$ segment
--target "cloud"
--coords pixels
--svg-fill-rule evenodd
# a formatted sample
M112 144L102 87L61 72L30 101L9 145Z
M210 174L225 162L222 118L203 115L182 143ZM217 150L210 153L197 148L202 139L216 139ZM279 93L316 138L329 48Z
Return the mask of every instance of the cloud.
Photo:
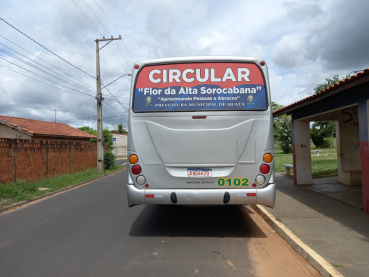
M337 74L343 76L350 71L369 67L369 58L367 54L369 17L365 14L369 8L369 2L357 0L307 0L286 2L271 0L258 1L180 0L135 0L95 0L108 16L108 20L93 0L85 0L89 7L81 0L73 0L84 13L83 15L72 1L54 0L15 1L3 0L0 12L0 17L5 19L52 51L92 76L96 76L96 59L95 38L121 35L123 41L113 42L100 51L102 81L106 84L132 70L134 61L148 59L178 56L205 55L224 55L257 56L265 58L268 64L273 101L286 105L312 94L316 85ZM58 121L79 118L81 120L65 122L75 127L85 125L96 128L96 102L95 98L96 80L64 62L5 24L0 22L1 35L11 40L56 67L73 76L73 78L45 63L0 37L1 42L47 67L47 71L55 70L65 81L84 82L85 90L90 96L79 96L33 82L0 68L0 114L53 121L56 108ZM127 117L121 113L126 110L103 89L105 100L103 105L104 127L115 128L118 122L127 125ZM125 76L107 88L128 108L131 77Z
M296 21L301 21L311 19L313 19L323 14L323 12L322 7L321 7L317 4L308 3L304 3L300 1L301 2L285 2L283 5L284 8L286 8L286 16Z
M306 49L304 48L305 40L303 34L296 34L294 35L284 35L281 40L277 42L273 50L271 57L273 62L277 65L283 68L293 68L298 66L305 62L306 58Z
M367 52L365 45L369 44L369 32L367 26L369 26L369 18L366 11L369 9L369 2L357 0L336 1L328 9L324 10L316 4L304 4L300 2L289 2L284 4L287 17L296 22L298 27L293 30L294 32L283 36L274 46L272 54L272 59L275 64L283 68L299 68L304 63L316 62L322 64L324 69L332 70L353 69L361 69L368 67Z

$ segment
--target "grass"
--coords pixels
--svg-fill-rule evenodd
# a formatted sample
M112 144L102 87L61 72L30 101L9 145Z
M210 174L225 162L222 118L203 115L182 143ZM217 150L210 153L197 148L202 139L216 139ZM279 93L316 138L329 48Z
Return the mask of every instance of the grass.
M50 179L33 182L20 181L9 183L0 184L0 208L18 202L31 199L44 194L55 191L59 189L93 179L100 176L96 173L96 168L92 168L77 173L60 176L55 177ZM123 168L123 166L116 166L112 169L104 171L104 175L116 170Z
M324 177L337 176L338 172L337 163L336 139L334 137L334 144L335 148L316 148L312 142L310 146L311 150L323 150L320 156L311 156L312 172L312 178L320 178ZM285 172L285 167L282 166L282 164L293 164L293 158L292 153L286 154L281 150L279 146L275 144L275 172ZM321 155L323 154L329 154L327 155Z

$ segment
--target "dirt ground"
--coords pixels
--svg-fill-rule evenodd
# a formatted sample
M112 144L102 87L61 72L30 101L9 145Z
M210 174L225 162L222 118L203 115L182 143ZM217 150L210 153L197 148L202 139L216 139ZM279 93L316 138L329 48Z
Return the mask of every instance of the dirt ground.
M253 262L253 275L263 277L271 276L275 277L282 276L280 277L293 276L321 276L319 272L315 269L303 258L282 238L249 206L244 206L251 218L257 225L252 225L254 229L252 232L255 236L251 240L248 245L249 255Z

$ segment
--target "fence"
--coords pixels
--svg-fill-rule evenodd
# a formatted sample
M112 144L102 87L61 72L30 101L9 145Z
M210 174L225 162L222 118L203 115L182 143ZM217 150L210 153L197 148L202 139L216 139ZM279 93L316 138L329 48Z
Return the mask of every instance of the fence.
M85 142L52 141L44 140L28 140L0 138L0 183L12 182L18 180L33 181L50 178L59 175L63 175L80 171L97 166L97 148L95 143Z

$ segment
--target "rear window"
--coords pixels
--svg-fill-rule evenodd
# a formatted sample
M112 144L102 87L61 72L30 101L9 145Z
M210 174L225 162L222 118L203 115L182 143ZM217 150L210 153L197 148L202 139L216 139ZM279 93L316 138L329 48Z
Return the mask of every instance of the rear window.
M172 64L145 66L140 72L135 85L133 103L133 112L167 112L190 111L215 110L265 110L267 107L267 98L265 88L264 80L260 70L255 64L245 63L188 63L184 64Z

